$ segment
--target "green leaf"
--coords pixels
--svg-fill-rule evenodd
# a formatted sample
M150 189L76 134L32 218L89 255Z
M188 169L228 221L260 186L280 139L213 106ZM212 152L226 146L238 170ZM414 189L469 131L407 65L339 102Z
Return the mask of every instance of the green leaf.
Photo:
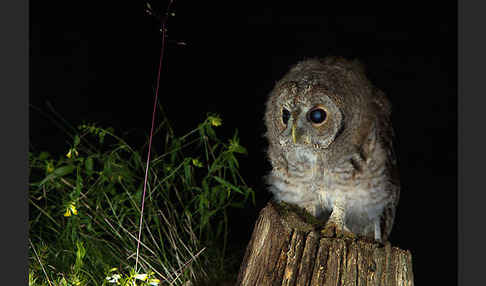
M222 178L217 176L213 176L213 178L221 184L241 194L244 194L244 192L238 187L230 183Z
M233 152L243 154L247 154L247 151L243 146L239 145L235 145L232 150Z
M210 125L206 125L206 134L207 134L209 138L214 139L216 139L216 134L213 128L212 129Z
M106 131L102 131L98 136L99 136L99 141L102 145L104 143L104 139L106 134Z
M199 212L201 216L204 216L207 203L207 201L206 197L202 194L200 195L199 196Z
M49 180L54 179L52 178L62 177L71 173L75 170L75 166L73 165L66 165L68 166L63 166L56 169L50 174L43 179L39 184L39 187L46 183Z
M47 152L41 152L38 158L40 160L45 160L51 155Z
M63 166L58 168L53 171L53 174L57 176L57 177L61 177L67 175L71 173L75 170L75 166L73 165L66 165L68 166Z
M209 188L206 177L205 179L202 180L202 188L205 193L209 192Z
M185 181L184 179L185 184L190 185L191 183L191 179L192 179L191 175L190 162L190 158L186 158L184 162L184 175Z
M214 161L211 165L210 169L209 169L208 173L210 173L210 174L215 172L219 170L224 167L223 162L222 164L221 160L218 160L219 158L218 159Z
M80 141L80 137L77 135L75 135L74 140L74 146L75 148L78 144L79 146Z
M77 241L76 244L77 249L76 254L76 259L74 268L75 272L78 272L83 264L83 258L85 257L86 251L83 242Z
M88 175L91 176L93 172L93 159L92 157L88 157L85 162L85 168Z
M216 214L218 210L213 210L208 213L203 215L202 222L201 226L199 227L203 228L208 222L209 224L209 219Z

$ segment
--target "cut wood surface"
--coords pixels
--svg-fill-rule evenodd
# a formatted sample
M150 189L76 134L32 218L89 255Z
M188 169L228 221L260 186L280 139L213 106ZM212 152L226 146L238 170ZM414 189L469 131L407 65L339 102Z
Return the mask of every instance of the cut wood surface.
M391 246L389 242L384 245L374 241L352 237L324 237L321 233L322 223L311 217L301 210L285 204L278 204L270 202L260 213L238 274L237 285L245 286L256 285L262 286L269 285L307 285L311 286L324 285L381 285L385 286L406 285L413 285L412 257L410 252Z

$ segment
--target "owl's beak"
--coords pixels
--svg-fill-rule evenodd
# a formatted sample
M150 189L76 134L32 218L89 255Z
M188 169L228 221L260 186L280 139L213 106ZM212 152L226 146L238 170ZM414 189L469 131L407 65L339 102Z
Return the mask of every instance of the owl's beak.
M293 143L296 144L299 140L301 136L300 132L297 131L297 124L295 123L293 123L291 132L292 130L291 136L292 134Z

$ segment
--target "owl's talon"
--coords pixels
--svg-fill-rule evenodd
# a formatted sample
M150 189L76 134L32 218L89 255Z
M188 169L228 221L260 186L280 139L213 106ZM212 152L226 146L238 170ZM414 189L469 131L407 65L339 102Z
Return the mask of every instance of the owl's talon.
M324 237L339 238L349 238L354 239L358 237L353 233L345 226L341 226L334 222L330 221L329 221L321 231L321 233Z
M321 234L325 237L335 237L337 236L336 229L337 228L336 224L329 222L331 223L327 223L323 229L321 230Z
M342 237L345 238L349 238L355 240L353 239L357 239L357 235L347 230L343 230L342 233Z

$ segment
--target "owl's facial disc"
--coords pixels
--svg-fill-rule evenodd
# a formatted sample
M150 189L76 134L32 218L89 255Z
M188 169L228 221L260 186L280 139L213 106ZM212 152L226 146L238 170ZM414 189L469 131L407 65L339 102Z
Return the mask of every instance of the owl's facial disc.
M321 96L319 102L315 103L302 101L298 104L289 101L282 105L280 112L281 118L280 123L282 127L280 135L280 144L292 146L306 146L314 148L326 149L334 140L342 123L342 113L330 98L326 96Z

